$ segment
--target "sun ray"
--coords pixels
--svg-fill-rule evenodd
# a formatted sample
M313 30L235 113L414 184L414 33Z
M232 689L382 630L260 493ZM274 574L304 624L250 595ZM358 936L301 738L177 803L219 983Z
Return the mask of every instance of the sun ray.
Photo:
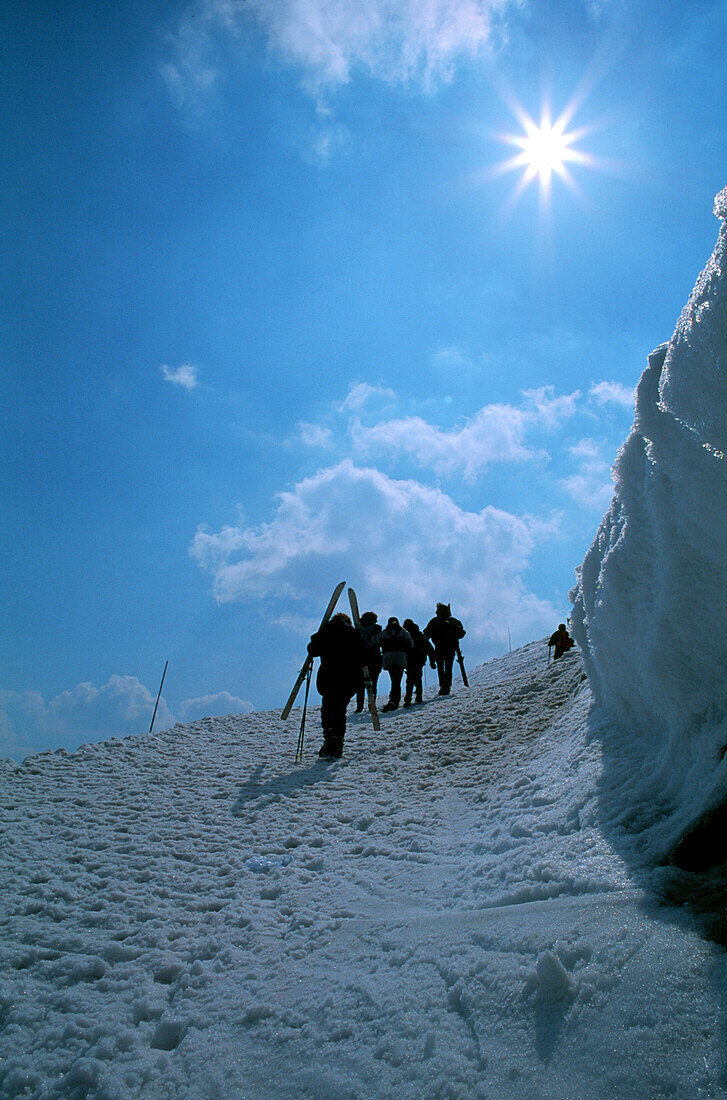
M574 146L591 131L586 127L570 128L576 106L569 103L560 115L553 121L549 106L544 104L538 124L518 102L511 102L511 109L521 128L521 133L506 133L498 135L501 142L512 147L517 151L493 169L493 176L520 169L522 173L516 192L516 199L536 180L539 185L542 200L550 197L554 176L571 188L576 190L575 182L569 167L577 165L590 165L595 163L594 159Z

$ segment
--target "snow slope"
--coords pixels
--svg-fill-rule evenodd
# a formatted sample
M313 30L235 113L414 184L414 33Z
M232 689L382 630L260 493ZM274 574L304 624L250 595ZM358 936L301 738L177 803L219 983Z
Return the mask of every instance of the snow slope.
M209 719L158 734L32 757L1 772L3 844L0 956L0 1096L50 1098L255 1098L388 1098L725 1097L725 958L685 909L663 901L688 896L690 876L639 862L639 809L607 749L619 743L626 759L631 741L594 705L577 652L546 668L546 645L540 641L473 671L469 691L458 683L452 696L383 717L381 734L374 734L367 715L351 716L343 761L319 763L317 712L309 714L309 740L302 766L293 764L299 709L285 725L272 713Z
M664 809L655 828L643 834L645 844L653 859L666 854L696 819L727 798L727 462L727 204L727 188L715 200L715 212L723 221L717 244L682 313L671 341L652 352L637 389L634 426L614 465L615 495L581 568L579 584L574 591L573 627L596 695L639 740L642 787L633 793L637 804L659 801ZM727 858L727 846L722 842L721 859Z

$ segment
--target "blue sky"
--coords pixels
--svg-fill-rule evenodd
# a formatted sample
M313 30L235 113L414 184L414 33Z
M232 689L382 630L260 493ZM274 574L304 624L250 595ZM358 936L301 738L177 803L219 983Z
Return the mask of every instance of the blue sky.
M474 662L543 635L568 613L568 588L610 497L609 467L632 422L632 391L652 347L667 339L717 236L711 201L725 180L724 2L410 0L204 0L93 5L67 2L6 6L3 15L3 262L2 543L3 629L0 633L0 750L12 756L147 729L165 659L170 661L157 725L233 710L281 706L333 585L345 576L364 607L424 622L444 597L469 628L464 653ZM538 122L547 105L554 120L566 111L579 158L545 190L538 178L519 191L523 170L497 170L518 151L502 137L521 134L520 110Z

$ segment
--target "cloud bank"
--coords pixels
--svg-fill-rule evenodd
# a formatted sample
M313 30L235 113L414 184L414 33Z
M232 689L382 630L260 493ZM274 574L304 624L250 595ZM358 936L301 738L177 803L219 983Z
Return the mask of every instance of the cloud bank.
M88 741L99 741L149 730L156 698L136 677L112 675L106 684L99 688L88 682L80 684L72 690L63 692L47 702L36 692L21 693L0 691L0 743L3 755L22 758L29 752L52 750L61 745L67 748L75 748ZM171 727L175 721L163 699L159 703L154 729L160 730Z
M373 606L381 614L429 618L438 599L448 600L469 622L472 636L482 644L501 648L509 626L513 632L528 638L545 632L556 613L552 606L528 591L523 577L532 551L539 542L553 535L554 526L488 506L477 513L465 511L439 489L427 487L413 480L394 480L375 469L359 467L348 459L299 482L291 491L280 493L273 521L253 527L227 527L214 534L200 527L189 552L211 576L215 598L222 603L242 599L297 599L323 606L335 581L345 577L357 588L362 604Z
M227 692L220 692L215 694L184 700L179 706L179 720L188 723L204 717L221 717L232 714L252 713L255 709L251 703L245 701Z
M64 748L71 751L85 743L91 743L143 733L149 730L157 698L136 677L112 675L102 688L86 682L47 701L37 692L0 691L0 756L22 761L28 754ZM225 692L182 701L179 719L189 722L201 717L252 712L253 705ZM161 697L154 722L154 731L159 732L174 726L177 720Z

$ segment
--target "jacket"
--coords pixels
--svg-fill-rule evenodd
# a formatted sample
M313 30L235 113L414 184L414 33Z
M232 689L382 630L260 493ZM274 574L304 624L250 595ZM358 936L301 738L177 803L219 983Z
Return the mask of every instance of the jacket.
M446 652L455 653L459 640L465 636L466 632L461 622L452 616L447 617L439 615L432 618L423 631L424 635L433 642L437 652Z
M393 667L406 668L408 655L413 646L412 639L408 632L401 627L392 627L388 625L381 631L381 643L383 668L387 670Z
M376 676L380 673L382 666L381 639L382 627L377 623L362 625L360 629L366 648L366 653L367 657L366 664L372 677Z
M412 640L412 648L409 654L408 665L411 669L422 670L428 659L434 662L435 654L435 650L432 644L418 627L414 626L414 628L407 628Z
M312 636L307 648L310 656L319 656L321 660L316 679L316 686L321 696L333 694L345 696L350 699L357 689L361 674L361 668L365 664L367 653L364 641L360 633L350 624L344 621L332 619Z
M560 653L567 651L574 646L574 642L567 631L562 631L558 630L552 634L548 642L548 646L555 646L556 652L560 651Z

